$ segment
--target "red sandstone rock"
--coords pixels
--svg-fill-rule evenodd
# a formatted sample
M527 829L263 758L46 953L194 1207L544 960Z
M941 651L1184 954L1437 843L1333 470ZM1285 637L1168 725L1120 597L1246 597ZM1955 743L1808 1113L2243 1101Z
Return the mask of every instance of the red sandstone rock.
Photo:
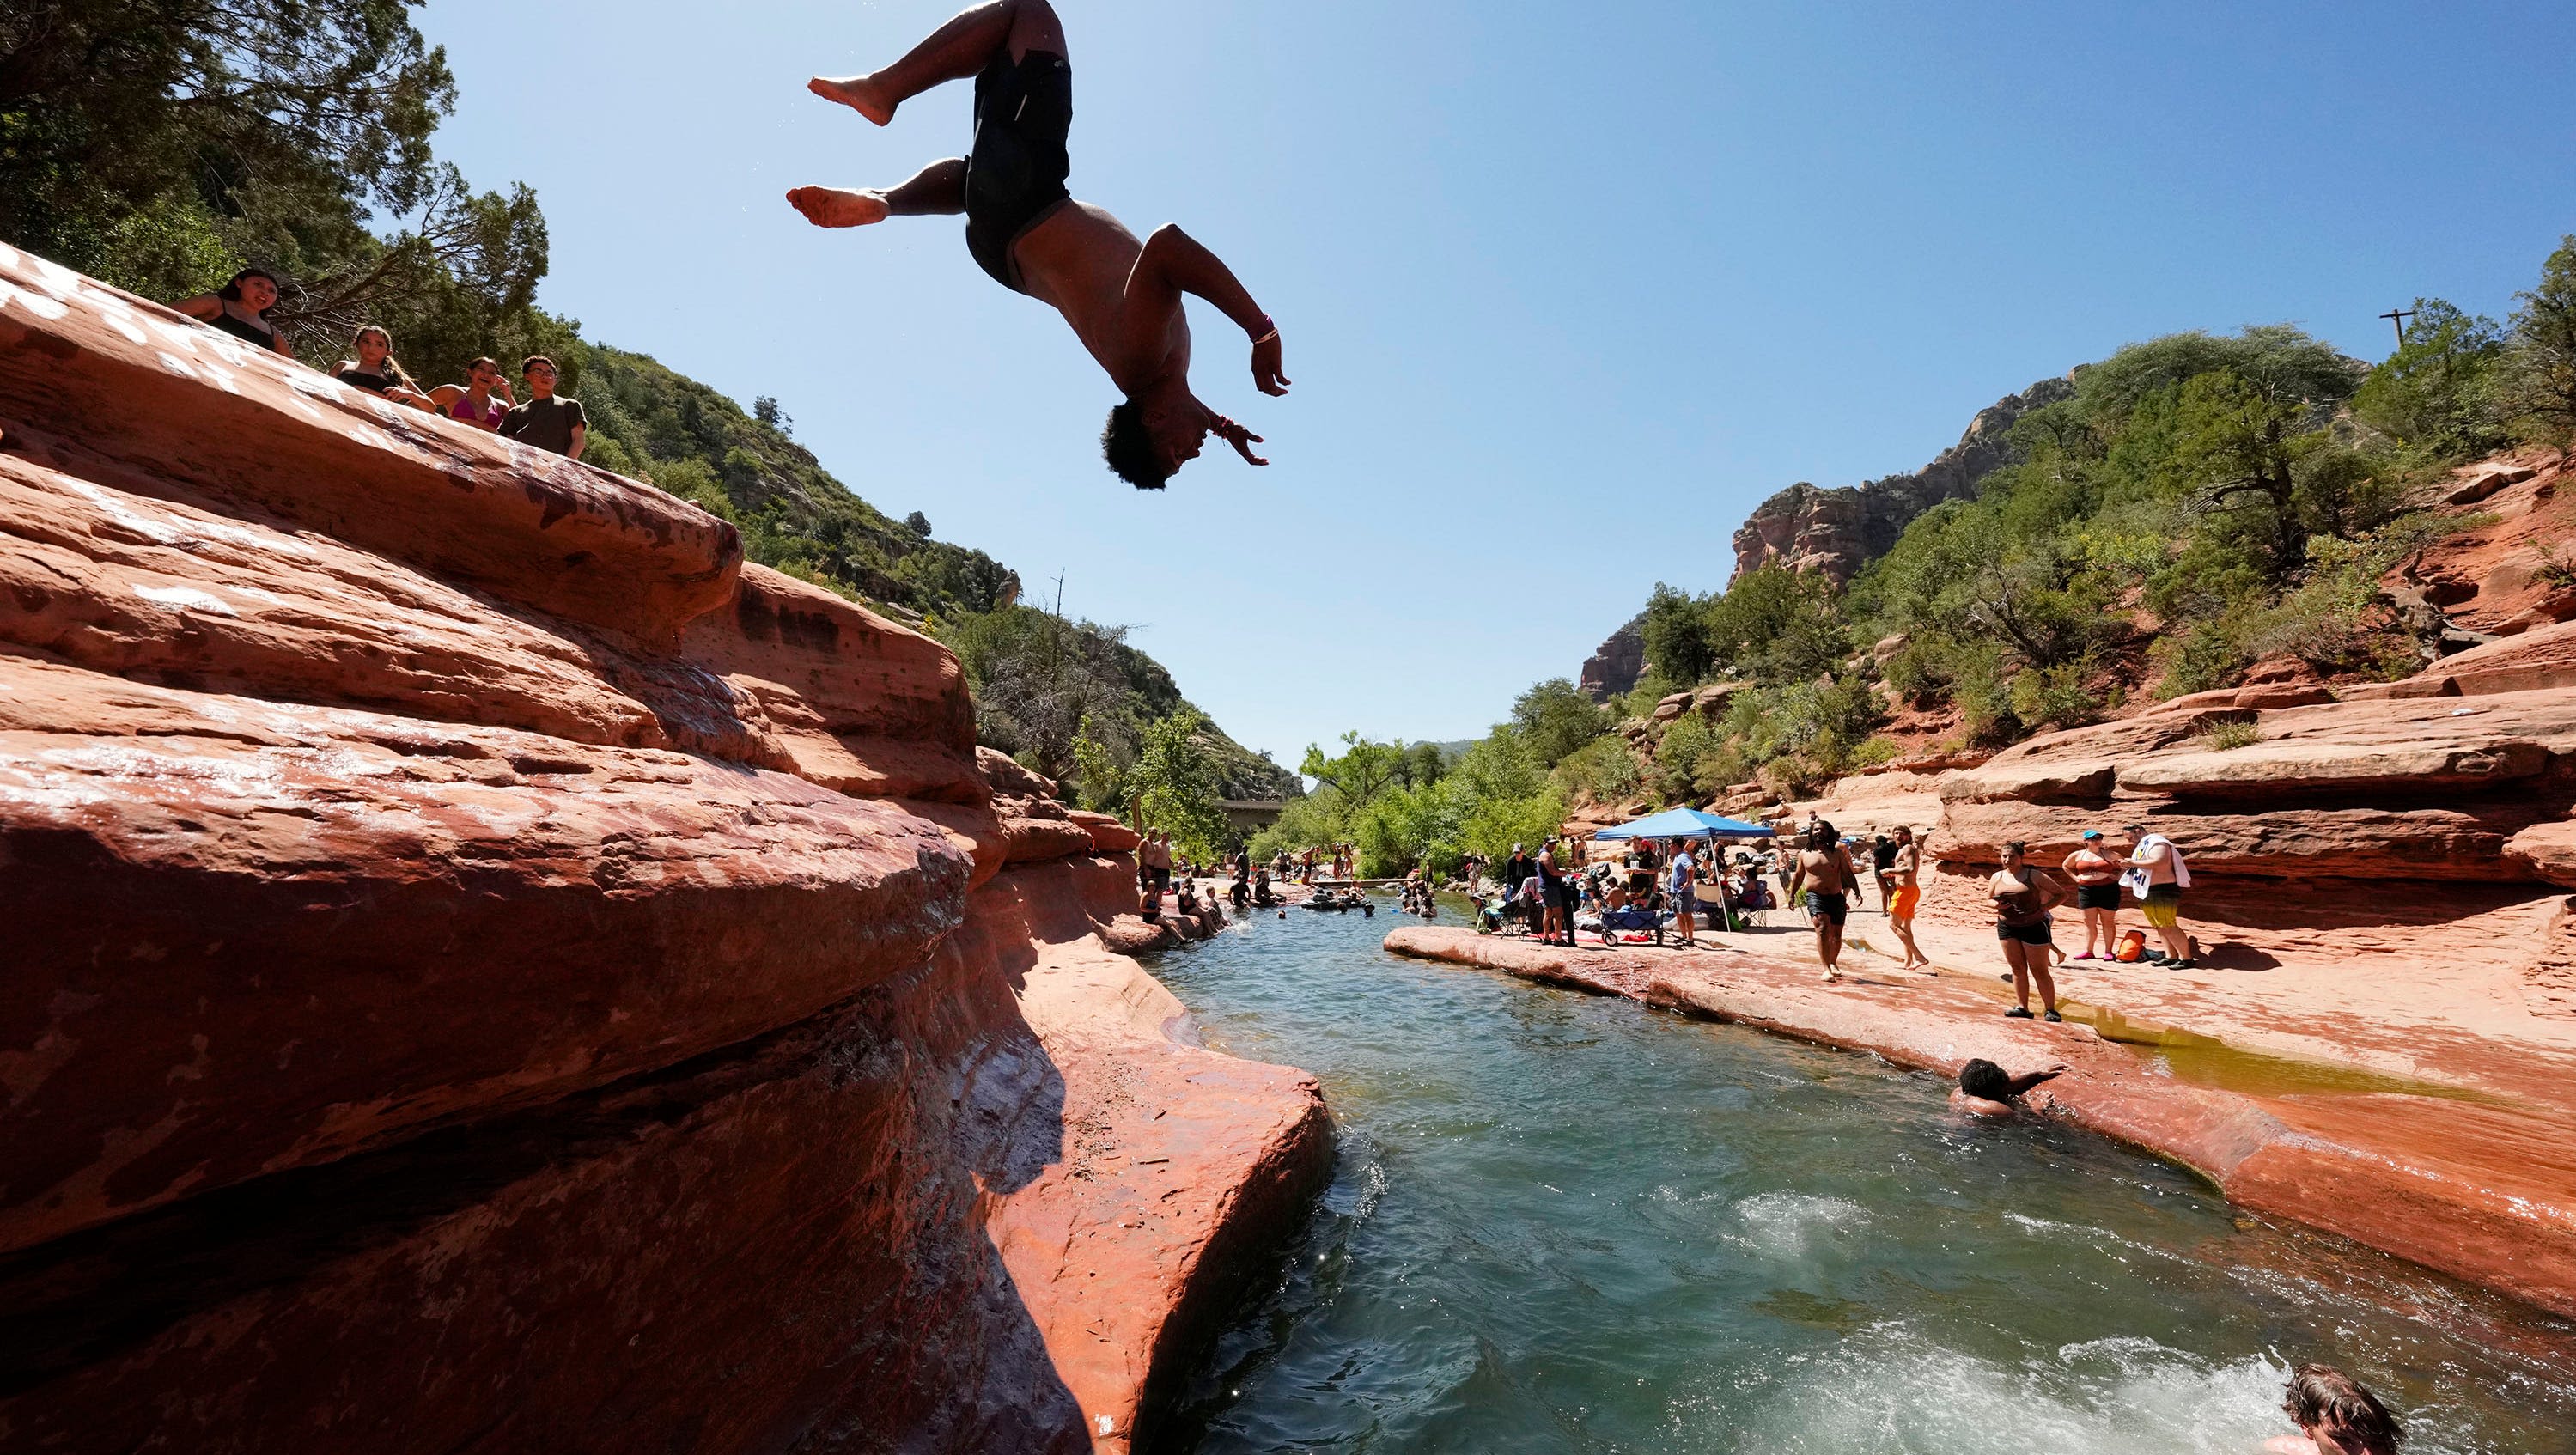
M0 248L0 891L9 972L0 981L0 1388L0 1444L235 1451L631 1448L1119 1451L1155 1417L1327 1169L1330 1131L1310 1080L1200 1050L1176 1002L1093 932L1134 904L1132 863L1092 855L1104 832L1052 801L1052 784L976 747L963 674L938 644L792 578L739 564L732 529L659 492L378 403L135 301Z
M2576 889L2576 823L2561 817L2553 817L2547 821L2537 822L2514 833L2502 848L2512 865L2540 881Z
M1083 827L1090 836L1094 851L1102 853L1121 853L1135 850L1141 843L1141 838L1114 816L1077 810L1070 815L1071 821Z
M513 732L173 691L17 658L0 658L0 922L14 925L11 974L0 980L0 1044L27 1049L5 1117L10 1170L0 1197L0 1248L17 1248L194 1192L354 1151L421 1125L521 1106L676 1061L812 1014L920 958L953 922L966 864L918 820L784 776ZM409 998L434 986L435 1013Z
M2124 800L2093 812L2050 804L1949 802L1934 849L1942 860L1991 865L2000 862L2002 844L2023 841L2036 861L2053 866L2078 847L2081 832L2089 828L2115 834L2124 821L2141 821L2175 841L2197 873L2259 876L2484 880L2520 876L2506 858L2508 841L2553 811L2527 799L2462 808L2347 809L2290 806L2254 812L2175 814L2153 800Z
M27 424L74 439L93 452L338 539L583 621L649 637L666 635L729 597L742 550L734 527L658 490L352 389L269 351L253 349L168 310L0 244L0 431Z

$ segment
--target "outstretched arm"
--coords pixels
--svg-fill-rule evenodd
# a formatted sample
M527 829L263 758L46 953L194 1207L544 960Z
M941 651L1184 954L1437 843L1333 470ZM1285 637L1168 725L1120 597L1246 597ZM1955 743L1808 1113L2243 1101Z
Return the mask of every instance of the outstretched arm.
M2062 1064L2043 1070L2012 1078L2009 1083L2010 1095L2018 1097L2046 1082L2066 1073L2070 1068Z
M1223 261L1176 226L1166 224L1149 237L1131 275L1130 292L1159 291L1176 298L1178 294L1193 294L1211 303L1246 332L1253 342L1252 368L1257 388L1268 395L1285 395L1291 383L1283 374L1279 331Z

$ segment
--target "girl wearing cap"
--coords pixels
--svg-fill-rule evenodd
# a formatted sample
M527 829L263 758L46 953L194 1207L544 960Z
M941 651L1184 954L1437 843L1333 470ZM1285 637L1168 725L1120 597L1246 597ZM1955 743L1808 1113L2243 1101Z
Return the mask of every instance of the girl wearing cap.
M174 305L174 309L254 346L291 356L292 349L266 316L279 302L280 288L274 275L261 268L246 268L237 273L218 291L186 299Z
M2117 942L2116 918L2120 897L2119 876L2125 863L2102 852L2103 836L2099 830L2084 830L2080 846L2063 861L2063 869L2076 887L2076 905L2084 921L2086 937L2083 950L2070 958L2078 960L2113 960Z

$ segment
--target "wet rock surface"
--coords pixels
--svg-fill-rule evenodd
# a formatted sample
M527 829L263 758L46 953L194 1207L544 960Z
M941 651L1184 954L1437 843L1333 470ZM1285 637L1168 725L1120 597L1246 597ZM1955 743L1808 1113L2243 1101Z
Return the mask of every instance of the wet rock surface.
M1310 1078L1201 1050L1179 1006L1112 942L1135 903L1132 835L1056 802L1053 785L976 746L963 674L943 647L851 602L743 561L732 528L657 490L369 398L27 255L0 248L0 922L11 926L0 1039L0 1443L31 1449L348 1450L1126 1450L1311 1195L1329 1158L1329 1126Z

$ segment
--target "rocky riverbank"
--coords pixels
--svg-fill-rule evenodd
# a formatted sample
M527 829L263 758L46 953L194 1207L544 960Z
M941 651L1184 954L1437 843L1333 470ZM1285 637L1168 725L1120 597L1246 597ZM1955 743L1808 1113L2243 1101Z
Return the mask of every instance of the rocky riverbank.
M2313 1225L2564 1314L2576 1315L2576 1097L2563 1058L2511 1078L2522 1092L2462 1096L2446 1086L2332 1074L2332 1067L2245 1061L2177 1069L2082 1022L2089 1014L2116 1035L2126 1031L2119 1015L2091 1005L2064 1026L2002 1020L2000 987L1971 974L1903 974L1884 964L1850 965L1843 983L1822 984L1797 931L1700 949L1569 949L1424 925L1397 929L1384 942L1393 953L1497 969L1520 977L1745 1024L1949 1074L1976 1056L2022 1071L2064 1061L2075 1071L2032 1094L2032 1106L2193 1167L2243 1207Z
M1311 1078L1205 1051L1177 1002L1113 945L1134 908L1132 840L976 741L963 675L941 645L801 581L745 563L732 526L651 488L382 402L27 255L0 247L0 918L13 937L0 1011L0 1437L13 1448L260 1450L1127 1449L1327 1171L1330 1128Z

